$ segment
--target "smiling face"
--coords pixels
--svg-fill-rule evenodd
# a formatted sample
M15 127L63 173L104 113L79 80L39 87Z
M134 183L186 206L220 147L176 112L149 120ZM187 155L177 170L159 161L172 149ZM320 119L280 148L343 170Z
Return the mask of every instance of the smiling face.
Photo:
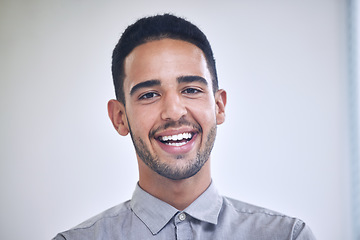
M146 164L153 172L170 179L177 180L191 177L199 171L209 158L214 142L216 134L216 125L224 122L224 108L226 101L226 93L222 89L213 94L211 77L203 52L193 44L181 40L163 39L143 44L135 48L127 57L124 64L125 73L124 90L126 106L118 102L109 103L109 115L119 133L125 135L130 132L136 151L138 159ZM116 105L120 108L114 111Z

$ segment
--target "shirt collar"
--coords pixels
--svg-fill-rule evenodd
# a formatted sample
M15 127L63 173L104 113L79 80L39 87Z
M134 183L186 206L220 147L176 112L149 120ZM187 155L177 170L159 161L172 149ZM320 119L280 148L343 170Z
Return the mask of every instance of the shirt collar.
M153 234L157 234L170 220L178 211L177 209L166 203L158 199L146 192L137 184L131 201L130 205L133 211L139 218L149 229Z
M207 190L196 199L191 205L187 207L184 211L185 212L194 218L203 221L214 224L217 224L219 214L222 206L223 200L223 199L218 193L213 183L211 183Z
M137 184L130 204L133 211L139 218L149 229L155 236L173 217L179 211L170 205L158 199L146 192ZM218 193L212 183L211 183L207 190L201 195L190 205L183 211L196 219L214 224L217 224L217 220L222 206L222 197Z

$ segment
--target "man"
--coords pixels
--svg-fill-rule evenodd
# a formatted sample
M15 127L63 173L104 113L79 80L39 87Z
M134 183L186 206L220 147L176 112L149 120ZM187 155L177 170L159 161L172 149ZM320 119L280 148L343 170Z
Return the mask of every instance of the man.
M131 200L110 209L88 220L74 228L57 235L55 239L79 240L96 239L241 239L247 240L276 239L315 239L310 230L301 220L288 217L278 213L220 196L211 180L210 165L210 155L215 139L218 124L222 124L225 118L226 92L218 88L218 82L213 54L207 38L196 26L181 18L166 14L141 19L126 29L113 52L112 72L117 100L110 100L108 104L108 112L113 125L120 135L125 136L130 133L136 152L139 169L139 181Z

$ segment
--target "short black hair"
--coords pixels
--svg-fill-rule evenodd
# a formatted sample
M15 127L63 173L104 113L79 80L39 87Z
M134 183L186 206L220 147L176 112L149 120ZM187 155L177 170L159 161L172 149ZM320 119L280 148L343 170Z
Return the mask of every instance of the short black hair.
M112 73L115 91L117 100L125 104L125 98L123 88L123 83L125 78L124 65L125 58L129 55L134 48L140 45L148 42L167 38L186 41L195 45L203 51L206 59L208 68L212 78L213 89L214 93L218 90L218 82L214 56L210 44L205 35L199 28L190 22L182 18L169 14L164 14L162 15L157 15L140 19L133 24L127 27L114 49L112 57Z

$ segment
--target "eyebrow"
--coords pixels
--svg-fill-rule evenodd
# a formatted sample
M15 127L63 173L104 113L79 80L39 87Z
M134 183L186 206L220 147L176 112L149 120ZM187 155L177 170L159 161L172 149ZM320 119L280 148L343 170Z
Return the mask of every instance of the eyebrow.
M137 84L131 88L130 93L131 96L135 94L135 92L142 88L147 88L156 86L160 86L161 84L160 80L146 80L148 81L141 82ZM179 84L182 83L186 83L199 82L207 86L208 84L208 83L205 78L204 78L200 76L195 76L189 75L191 76L183 76L177 77L177 81Z
M191 76L181 76L177 78L177 82L180 84L181 83L186 83L199 82L207 86L208 84L208 83L205 78L204 78L200 76L195 76L189 75Z
M160 86L161 84L160 80L149 80L147 81L141 82L137 84L133 87L132 88L130 91L130 95L134 95L135 92L142 88L154 87L155 86Z

